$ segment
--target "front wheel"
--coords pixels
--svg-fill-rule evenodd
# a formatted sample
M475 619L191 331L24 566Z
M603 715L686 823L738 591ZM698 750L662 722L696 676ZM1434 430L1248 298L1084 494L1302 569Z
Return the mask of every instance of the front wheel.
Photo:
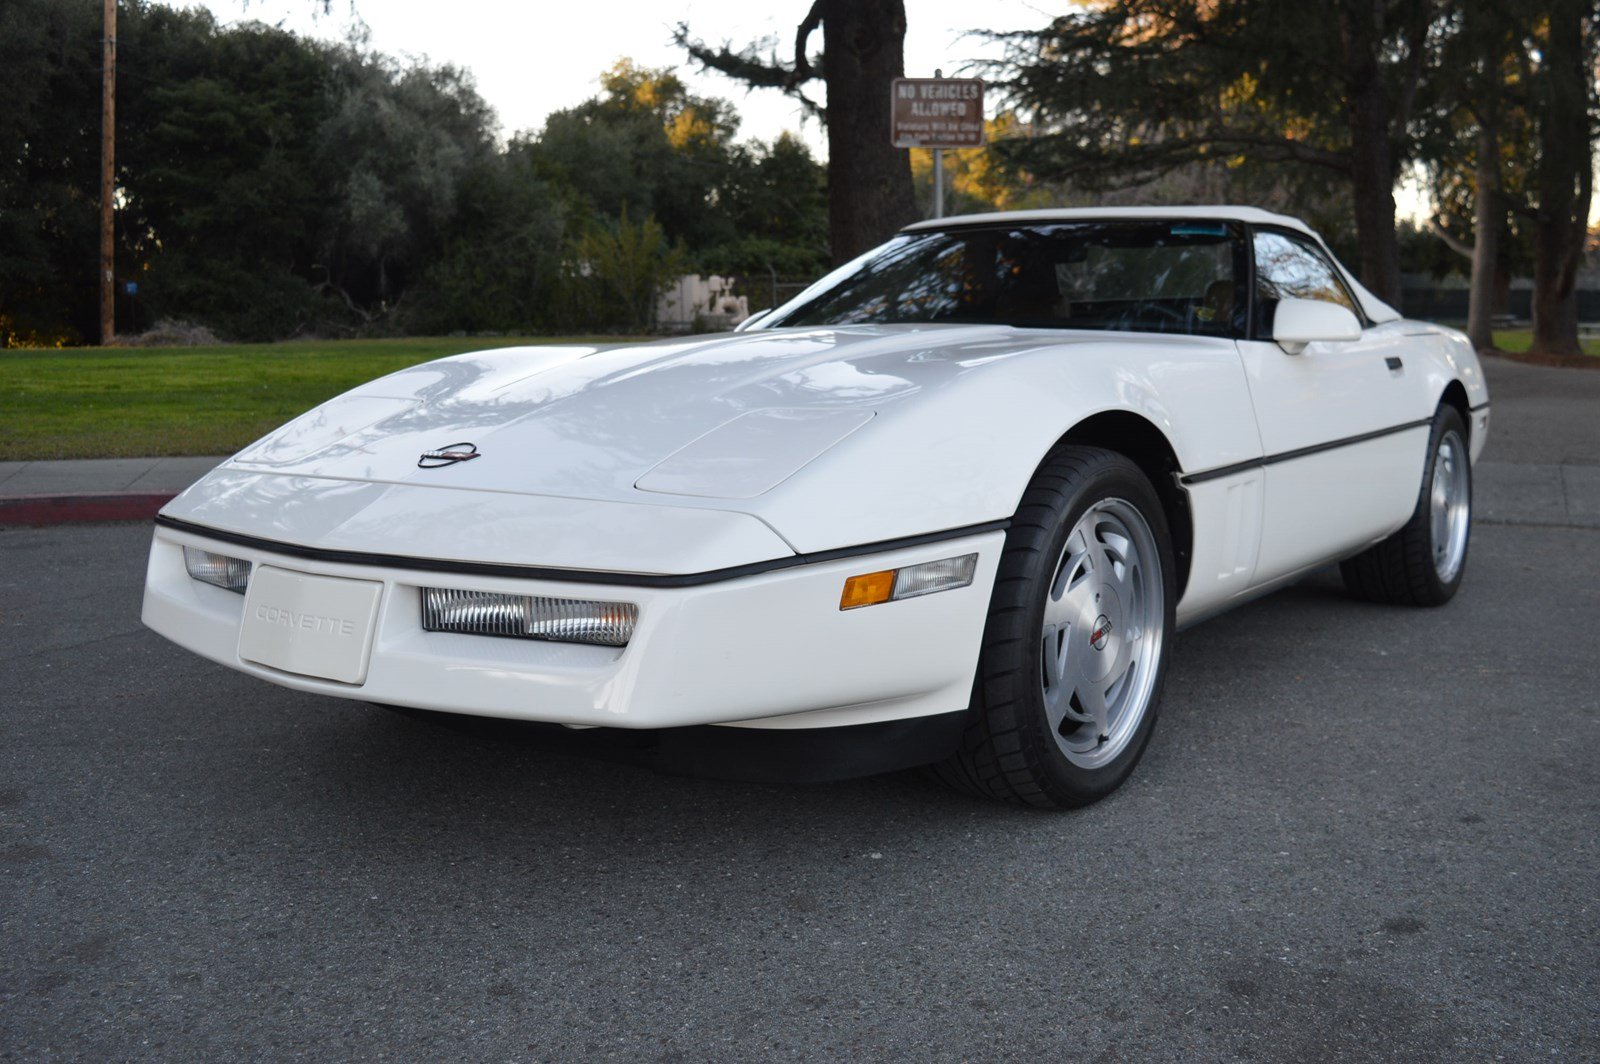
M1153 730L1174 629L1175 590L1173 557L1164 512L1148 480L1132 460L1095 447L1061 446L1048 457L1030 485L1007 536L982 647L969 725L959 752L935 770L944 780L981 795L1046 807L1076 807L1106 796L1126 779L1141 756Z
M1381 603L1432 606L1445 604L1457 593L1464 571L1470 534L1472 494L1470 453L1466 428L1459 411L1446 404L1437 410L1430 435L1421 496L1412 518L1397 533L1341 564L1341 574L1348 590L1358 598Z

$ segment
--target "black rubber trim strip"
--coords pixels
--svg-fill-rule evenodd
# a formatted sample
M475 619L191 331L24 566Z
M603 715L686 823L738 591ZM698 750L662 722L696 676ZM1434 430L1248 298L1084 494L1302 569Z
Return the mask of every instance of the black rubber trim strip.
M1487 400L1482 403L1469 407L1469 412L1475 413L1490 407L1490 401Z
M804 554L692 574L643 574L608 571L594 571L421 558L398 555L313 548L212 528L164 515L156 515L155 524L214 540L287 556L341 564L377 566L407 570L565 582L659 588L700 586L784 569L897 550L1008 529L1010 520L1000 520L918 535Z
M1327 442L1195 473L1182 476L1182 483L1187 485L1209 481L1251 470L1381 438L1387 436L1431 425L1433 420L1429 418L1353 436Z

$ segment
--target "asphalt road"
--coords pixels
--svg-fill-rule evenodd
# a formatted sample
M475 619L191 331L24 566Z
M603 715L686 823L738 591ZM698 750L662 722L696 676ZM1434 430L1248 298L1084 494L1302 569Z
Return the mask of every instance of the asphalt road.
M984 1059L1600 1060L1600 530L1511 524L1478 527L1462 592L1451 606L1426 612L1355 604L1327 574L1196 628L1180 638L1158 733L1135 778L1113 799L1074 814L1048 814L980 804L906 774L819 786L762 786L687 779L549 752L535 742L451 732L369 707L280 690L197 659L141 629L136 619L147 529L127 525L0 531L0 1057L7 1059ZM1511 440L1497 461L1600 461L1591 402L1566 404L1575 371L1515 369L1515 388L1496 394L1495 429Z

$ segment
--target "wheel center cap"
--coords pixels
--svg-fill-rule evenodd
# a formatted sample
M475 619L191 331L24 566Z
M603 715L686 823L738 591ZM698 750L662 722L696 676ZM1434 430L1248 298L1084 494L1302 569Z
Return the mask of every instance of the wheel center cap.
M1108 643L1110 635L1113 630L1113 624L1105 614L1101 614L1096 618L1089 634L1089 640L1092 647L1098 651L1103 651Z

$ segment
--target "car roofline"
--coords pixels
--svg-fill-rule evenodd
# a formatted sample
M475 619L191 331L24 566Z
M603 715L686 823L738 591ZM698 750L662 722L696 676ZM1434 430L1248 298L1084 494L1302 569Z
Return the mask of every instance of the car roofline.
M1284 225L1314 235L1314 231L1299 219L1253 207L1220 205L1207 206L1189 205L1164 207L1058 208L978 213L923 220L905 226L901 232L916 232L974 225L1062 221L1195 219L1236 221L1249 223Z

